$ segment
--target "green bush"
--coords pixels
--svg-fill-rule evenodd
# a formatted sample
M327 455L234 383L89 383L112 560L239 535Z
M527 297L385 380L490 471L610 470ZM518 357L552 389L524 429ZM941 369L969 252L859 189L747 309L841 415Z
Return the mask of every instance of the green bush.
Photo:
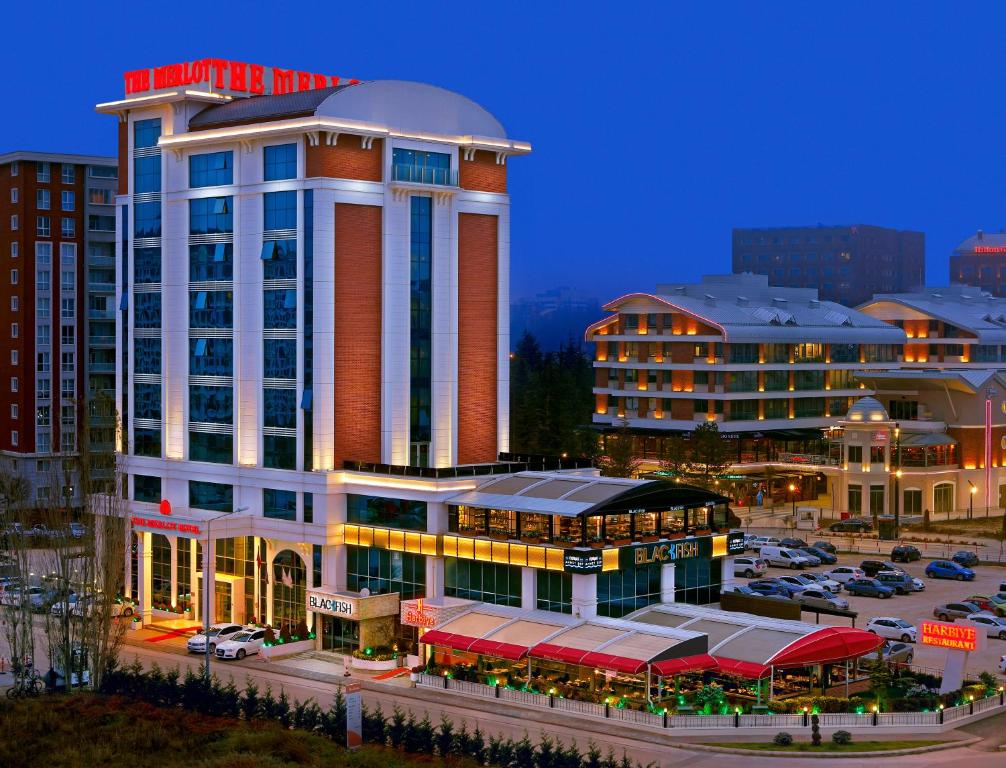
M849 731L843 730L838 730L833 733L832 740L835 744L844 745L852 743L852 735Z
M773 739L773 743L779 746L790 746L793 742L793 736L787 732L779 732Z
M354 649L352 653L353 657L357 659L371 661L387 661L397 659L398 653L389 647L385 646L362 649Z

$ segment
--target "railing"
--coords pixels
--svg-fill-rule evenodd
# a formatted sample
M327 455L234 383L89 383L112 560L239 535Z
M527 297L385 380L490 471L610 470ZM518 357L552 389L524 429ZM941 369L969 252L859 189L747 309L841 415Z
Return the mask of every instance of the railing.
M791 452L780 452L777 457L776 461L780 463L789 463L805 465L838 465L838 459L819 454L795 453ZM765 460L770 462L772 460Z
M458 179L457 170L446 168L439 168L407 164L392 164L392 181L455 187L458 186Z
M454 478L509 474L524 471L549 471L565 469L580 469L589 468L593 465L589 459L583 459L536 456L524 456L515 454L501 453L499 462L448 467L426 467L406 465L395 465L369 462L345 461L343 466L346 470L394 476L429 478Z
M542 709L553 709L601 719L615 720L655 728L690 729L761 728L770 729L810 727L810 717L803 714L745 714L711 715L696 714L684 715L662 714L561 698L555 696L488 685L422 673L418 675L417 685L424 688L443 689L487 699L494 699ZM1005 696L1001 693L960 705L933 712L841 713L824 713L819 715L820 727L910 727L927 726L935 728L970 718L974 715L1006 710Z

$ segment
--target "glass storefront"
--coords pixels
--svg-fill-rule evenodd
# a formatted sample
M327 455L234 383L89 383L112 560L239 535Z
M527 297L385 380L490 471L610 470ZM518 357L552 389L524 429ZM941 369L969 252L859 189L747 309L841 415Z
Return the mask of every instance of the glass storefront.
M715 559L695 558L675 563L675 602L688 603L702 605L718 602L722 577L722 559Z
M315 626L317 626L320 618L321 630L322 650L348 654L359 648L359 622L325 614L315 613Z
M522 588L520 567L496 563L490 563L447 557L445 561L445 595L494 604L519 607L521 603Z
M661 564L656 563L643 566L601 573L597 575L598 615L614 618L618 618L651 604L660 602L661 584Z
M301 621L306 622L306 604L307 570L303 561L297 553L287 549L278 553L273 560L273 620L272 625L276 628L286 627L291 633L296 633L296 628Z

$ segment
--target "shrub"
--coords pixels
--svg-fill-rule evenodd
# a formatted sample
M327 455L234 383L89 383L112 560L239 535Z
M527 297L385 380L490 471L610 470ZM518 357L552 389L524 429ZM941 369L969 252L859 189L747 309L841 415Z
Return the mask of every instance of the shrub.
M404 712L397 706L395 706L391 720L387 730L391 746L396 749L401 748L404 742L406 726L406 718Z
M352 656L357 659L371 661L385 661L397 659L398 655L394 650L386 646L362 649L353 649Z
M438 755L442 758L447 758L453 751L456 737L454 730L453 723L442 714L439 726L434 735L434 740Z
M366 742L384 745L387 739L387 720L379 703L373 711L364 708L362 714L363 737Z
M811 716L812 730L812 744L815 746L820 746L821 742L820 723L820 719L818 713Z
M245 720L250 721L258 716L260 704L257 685L249 678L246 681L246 686L240 701L240 710Z
M852 743L852 735L849 731L843 730L838 730L833 733L832 740L835 744L844 745Z
M787 732L779 732L773 739L773 743L779 746L790 746L793 742L793 736Z
M992 695L998 690L999 684L997 676L990 672L984 671L979 674L979 679L981 683L985 688L985 695Z

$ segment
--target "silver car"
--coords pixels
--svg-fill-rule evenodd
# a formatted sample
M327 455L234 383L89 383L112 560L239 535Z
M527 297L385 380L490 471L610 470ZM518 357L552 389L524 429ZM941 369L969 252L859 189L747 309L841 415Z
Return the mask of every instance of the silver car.
M803 606L810 608L821 608L835 610L848 610L849 604L847 600L836 596L824 588L811 587L800 592L794 595L794 599Z
M1006 619L988 613L982 612L983 613L974 614L967 616L965 620L973 623L982 629L986 632L987 637L1006 640Z

